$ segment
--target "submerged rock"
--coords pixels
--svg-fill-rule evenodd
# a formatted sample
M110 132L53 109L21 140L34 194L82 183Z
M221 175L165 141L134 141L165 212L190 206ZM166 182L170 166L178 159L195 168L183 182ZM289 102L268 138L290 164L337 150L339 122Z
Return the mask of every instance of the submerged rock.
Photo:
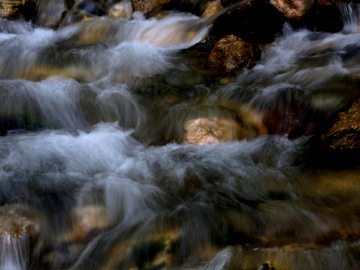
M57 28L64 19L71 8L72 7L67 1L61 0L56 0L54 1L42 1L37 5L36 10L37 14L36 23L44 27Z
M275 134L284 135L291 139L296 138L303 135L310 135L314 134L317 129L322 122L327 117L320 111L315 109L309 108L309 105L303 103L297 100L286 100L272 107L265 112L264 118L264 122L265 126L267 126L269 134Z
M285 0L270 0L270 3L276 7L279 11L285 15L285 17L293 19L293 18L298 19L300 19L303 15L307 13L314 3L314 0L289 0L291 1Z
M261 55L261 51L259 47L255 44L247 41L243 39L237 37L233 35L229 35L220 39L216 44L212 50L208 58L207 66L211 67L224 68L228 71L235 69L239 69L244 67L251 68L255 65L255 61L260 59Z
M203 12L201 16L202 17L207 17L215 14L221 10L223 9L223 7L220 0L215 0L207 3Z
M97 206L88 206L76 208L73 212L73 225L71 230L66 233L61 237L62 242L75 242L80 241L91 233L95 231L101 231L110 228L110 220L107 216L105 207Z
M251 0L237 8L232 10L225 14L219 17L213 26L212 33L215 35L220 37L231 34L248 40L257 43L267 43L273 41L277 33L281 32L285 17L271 4L265 1L257 0ZM233 3L226 3L222 1L222 5L226 6Z
M321 136L322 144L335 149L354 149L352 148L360 149L360 99L358 99L350 108L348 111L340 113L335 121L329 131Z

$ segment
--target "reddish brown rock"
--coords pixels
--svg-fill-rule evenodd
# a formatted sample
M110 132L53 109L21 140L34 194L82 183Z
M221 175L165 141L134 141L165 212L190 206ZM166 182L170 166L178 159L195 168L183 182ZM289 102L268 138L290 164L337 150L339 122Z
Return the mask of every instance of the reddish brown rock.
M264 119L264 123L268 130L268 134L275 134L284 135L291 139L299 137L303 135L310 135L314 134L317 129L322 122L327 118L325 114L320 111L315 109L309 108L309 105L297 100L286 100L272 107L265 112Z
M303 15L307 13L314 3L314 0L270 0L270 3L276 7L281 13L285 15L285 17L290 18L300 19Z
M244 67L251 68L255 65L255 61L259 59L261 55L261 51L257 45L237 37L233 35L229 35L220 39L212 50L208 58L207 66L212 67L223 68L229 71L235 69L239 69Z
M170 0L132 0L132 7L134 12L137 11L143 13L141 14L145 14L157 7L168 3L172 1Z
M321 136L322 142L325 145L335 149L360 149L360 99L358 99L350 108L348 111L340 113L335 121L329 131Z

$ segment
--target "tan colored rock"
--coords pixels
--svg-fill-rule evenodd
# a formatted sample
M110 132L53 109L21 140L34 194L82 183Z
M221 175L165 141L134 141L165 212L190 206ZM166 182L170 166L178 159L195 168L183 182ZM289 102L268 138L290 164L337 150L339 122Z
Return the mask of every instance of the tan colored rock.
M159 6L170 2L172 0L132 0L132 7L134 12L137 11L143 13L141 14L145 14L149 12L155 8Z
M106 214L106 210L104 207L96 206L89 206L85 207L77 208L74 211L73 229L68 232L64 235L62 237L61 241L66 242L76 242L81 240L93 231L98 230L104 230L110 227L110 221Z
M5 234L10 235L13 237L19 237L23 234L28 234L26 235L33 236L38 235L39 231L39 226L34 220L30 218L30 214L19 207L15 205L5 205L0 208L0 236Z
M212 50L208 58L207 66L211 67L222 68L226 69L226 71L230 71L235 69L246 68L251 68L255 65L255 61L259 59L261 55L261 52L258 46L254 43L249 42L243 39L237 37L233 35L229 35L220 39Z
M314 0L270 0L270 3L274 6L282 13L288 18L292 18L299 19L305 14L306 14L313 5L314 4Z
M184 141L192 145L198 145L217 144L221 142L229 142L237 140L249 139L253 138L257 135L253 128L249 126L247 128L238 123L233 119L219 118L213 117L215 118L201 118L189 120L185 125L186 132Z
M122 1L122 2L115 4L109 8L108 12L108 16L112 18L125 18L129 19L132 17L133 9L132 11L132 6L130 1Z
M223 7L221 3L221 0L216 0L208 2L205 6L204 12L202 13L201 17L206 17L211 16L215 14L221 10L223 9Z
M348 111L340 113L335 121L329 131L321 136L322 143L325 145L335 149L356 149L360 148L360 99L358 99L350 108Z

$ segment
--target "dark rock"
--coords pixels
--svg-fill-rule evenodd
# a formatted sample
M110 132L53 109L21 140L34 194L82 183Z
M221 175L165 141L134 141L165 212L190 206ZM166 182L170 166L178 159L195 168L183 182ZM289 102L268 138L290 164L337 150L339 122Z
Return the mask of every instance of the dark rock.
M89 13L94 15L101 16L106 14L106 0L82 0L77 6L77 8L82 9Z
M327 119L326 115L322 112L308 107L310 106L306 104L297 100L285 100L266 111L264 117L264 122L265 126L267 126L269 134L275 134L284 135L291 139L297 138L303 135L311 135L315 133L318 129L320 125L323 121Z
M235 69L239 69L244 67L251 68L255 65L255 61L260 59L261 55L261 51L257 45L237 37L233 35L229 35L220 39L212 50L208 58L207 66L211 67L224 68L228 71Z
M216 36L220 37L231 34L248 40L257 43L267 43L273 41L277 33L281 32L283 23L284 23L285 19L284 15L279 12L275 7L266 1L258 0L251 0L246 3L237 8L236 8L221 16L215 21L211 33ZM224 7L232 3L221 2Z
M332 33L341 31L343 28L343 22L341 13L338 7L334 5L315 5L304 17L303 15L304 22L308 29L312 31L321 31L328 32Z
M213 36L209 36L207 37L189 48L186 50L193 51L202 51L211 52L211 51L217 43L218 39L215 39L217 38Z
M330 147L336 149L360 149L360 99L358 99L350 108L348 111L339 113L337 118L332 125L330 129L326 133L321 136L322 144Z

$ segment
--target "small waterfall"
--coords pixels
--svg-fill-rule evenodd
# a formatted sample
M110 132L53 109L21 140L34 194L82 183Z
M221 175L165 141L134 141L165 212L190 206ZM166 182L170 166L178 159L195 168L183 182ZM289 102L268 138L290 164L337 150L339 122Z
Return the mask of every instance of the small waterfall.
M338 5L339 8L343 18L344 26L343 32L346 33L350 34L359 33L360 21L360 5L355 3L351 3L349 4L342 4Z
M7 233L6 233L1 236L1 240L2 244L1 249L0 270L26 270L28 263L28 238L25 234L21 234L18 238L17 236L13 236Z

